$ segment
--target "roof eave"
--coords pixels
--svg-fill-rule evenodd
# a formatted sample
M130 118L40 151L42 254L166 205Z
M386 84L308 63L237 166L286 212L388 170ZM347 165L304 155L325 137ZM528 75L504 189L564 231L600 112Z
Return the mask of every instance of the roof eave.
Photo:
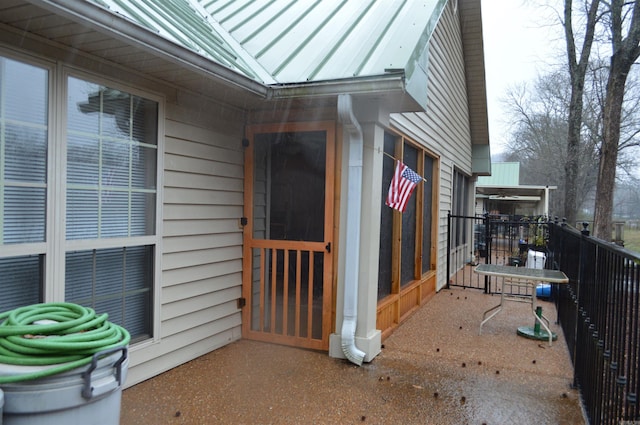
M210 60L191 50L184 48L125 18L90 2L73 0L28 0L33 4L66 17L103 33L107 33L116 38L160 57L206 76L216 78L229 86L244 90L263 98L267 98L268 90L266 85L245 76L232 69Z
M270 92L268 96L269 100L323 98L329 98L336 97L341 94L349 94L359 97L372 97L385 98L386 102L391 104L394 112L410 112L423 110L419 101L413 98L407 89L405 74L402 70L381 75L340 79L269 85Z

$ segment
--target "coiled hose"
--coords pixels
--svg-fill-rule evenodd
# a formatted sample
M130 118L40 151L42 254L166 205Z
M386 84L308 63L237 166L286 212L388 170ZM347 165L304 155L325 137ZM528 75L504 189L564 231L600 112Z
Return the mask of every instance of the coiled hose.
M0 363L24 366L42 366L55 365L49 368L17 375L0 375L0 384L37 379L65 372L90 363L94 354L112 348L128 346L131 336L124 328L107 321L108 314L97 315L93 309L70 303L43 303L18 308L0 314Z

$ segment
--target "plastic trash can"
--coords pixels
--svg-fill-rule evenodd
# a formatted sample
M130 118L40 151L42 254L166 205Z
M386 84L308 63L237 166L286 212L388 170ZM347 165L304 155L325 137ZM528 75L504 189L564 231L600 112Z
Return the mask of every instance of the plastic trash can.
M546 254L542 252L531 250L528 251L526 267L536 269L544 269L546 260Z
M120 420L120 412L122 388L126 378L128 363L128 347L116 347L94 354L90 364L61 373L38 379L22 381L2 385L0 393L0 406L1 416L0 425L52 425L56 424L81 425L118 425ZM46 369L54 366L19 366L0 363L0 375L17 375ZM4 392L4 406L2 410L2 392Z
M531 250L528 251L527 262L526 267L529 268L540 269L544 269L546 261L546 254L542 252ZM536 297L541 298L551 298L551 285L548 283L541 283L536 286Z

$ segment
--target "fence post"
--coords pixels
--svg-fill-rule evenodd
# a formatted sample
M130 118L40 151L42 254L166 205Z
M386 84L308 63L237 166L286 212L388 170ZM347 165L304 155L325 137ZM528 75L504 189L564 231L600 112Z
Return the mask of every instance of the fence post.
M484 221L485 238L485 242L487 249L487 254L485 258L485 263L491 264L493 245L491 238L491 231L490 227L491 225L489 213L485 213L483 221ZM486 294L490 293L490 283L489 276L484 275L484 279L485 293Z
M578 302L578 307L576 310L576 322L574 338L576 347L573 354L574 374L573 386L575 389L578 385L578 378L577 374L578 366L576 363L577 359L577 348L579 345L578 336L579 316L580 312L581 300L580 296L582 287L583 277L585 273L586 261L585 257L586 255L586 251L584 239L590 235L590 231L588 229L589 223L585 221L582 225L581 235L583 236L580 240L579 256L578 275L578 281L576 287L576 298ZM566 226L566 219L563 219L563 226Z
M586 222L582 222L583 229L581 230L581 234L585 236L589 236L590 235L590 231L588 229L589 223L585 221Z
M446 289L450 289L450 272L451 250L450 252L451 246L451 212L449 209L447 216L447 255L446 278Z

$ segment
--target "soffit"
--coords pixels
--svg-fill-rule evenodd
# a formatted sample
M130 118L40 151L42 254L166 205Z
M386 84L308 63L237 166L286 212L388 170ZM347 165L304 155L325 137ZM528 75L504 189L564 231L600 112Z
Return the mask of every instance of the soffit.
M519 196L544 196L546 189L557 189L557 186L544 187L546 186L533 186L529 185L513 186L482 186L476 185L476 194L488 196L511 198Z
M470 127L473 145L489 145L489 132L485 75L483 37L481 0L458 0L463 44L469 108Z

